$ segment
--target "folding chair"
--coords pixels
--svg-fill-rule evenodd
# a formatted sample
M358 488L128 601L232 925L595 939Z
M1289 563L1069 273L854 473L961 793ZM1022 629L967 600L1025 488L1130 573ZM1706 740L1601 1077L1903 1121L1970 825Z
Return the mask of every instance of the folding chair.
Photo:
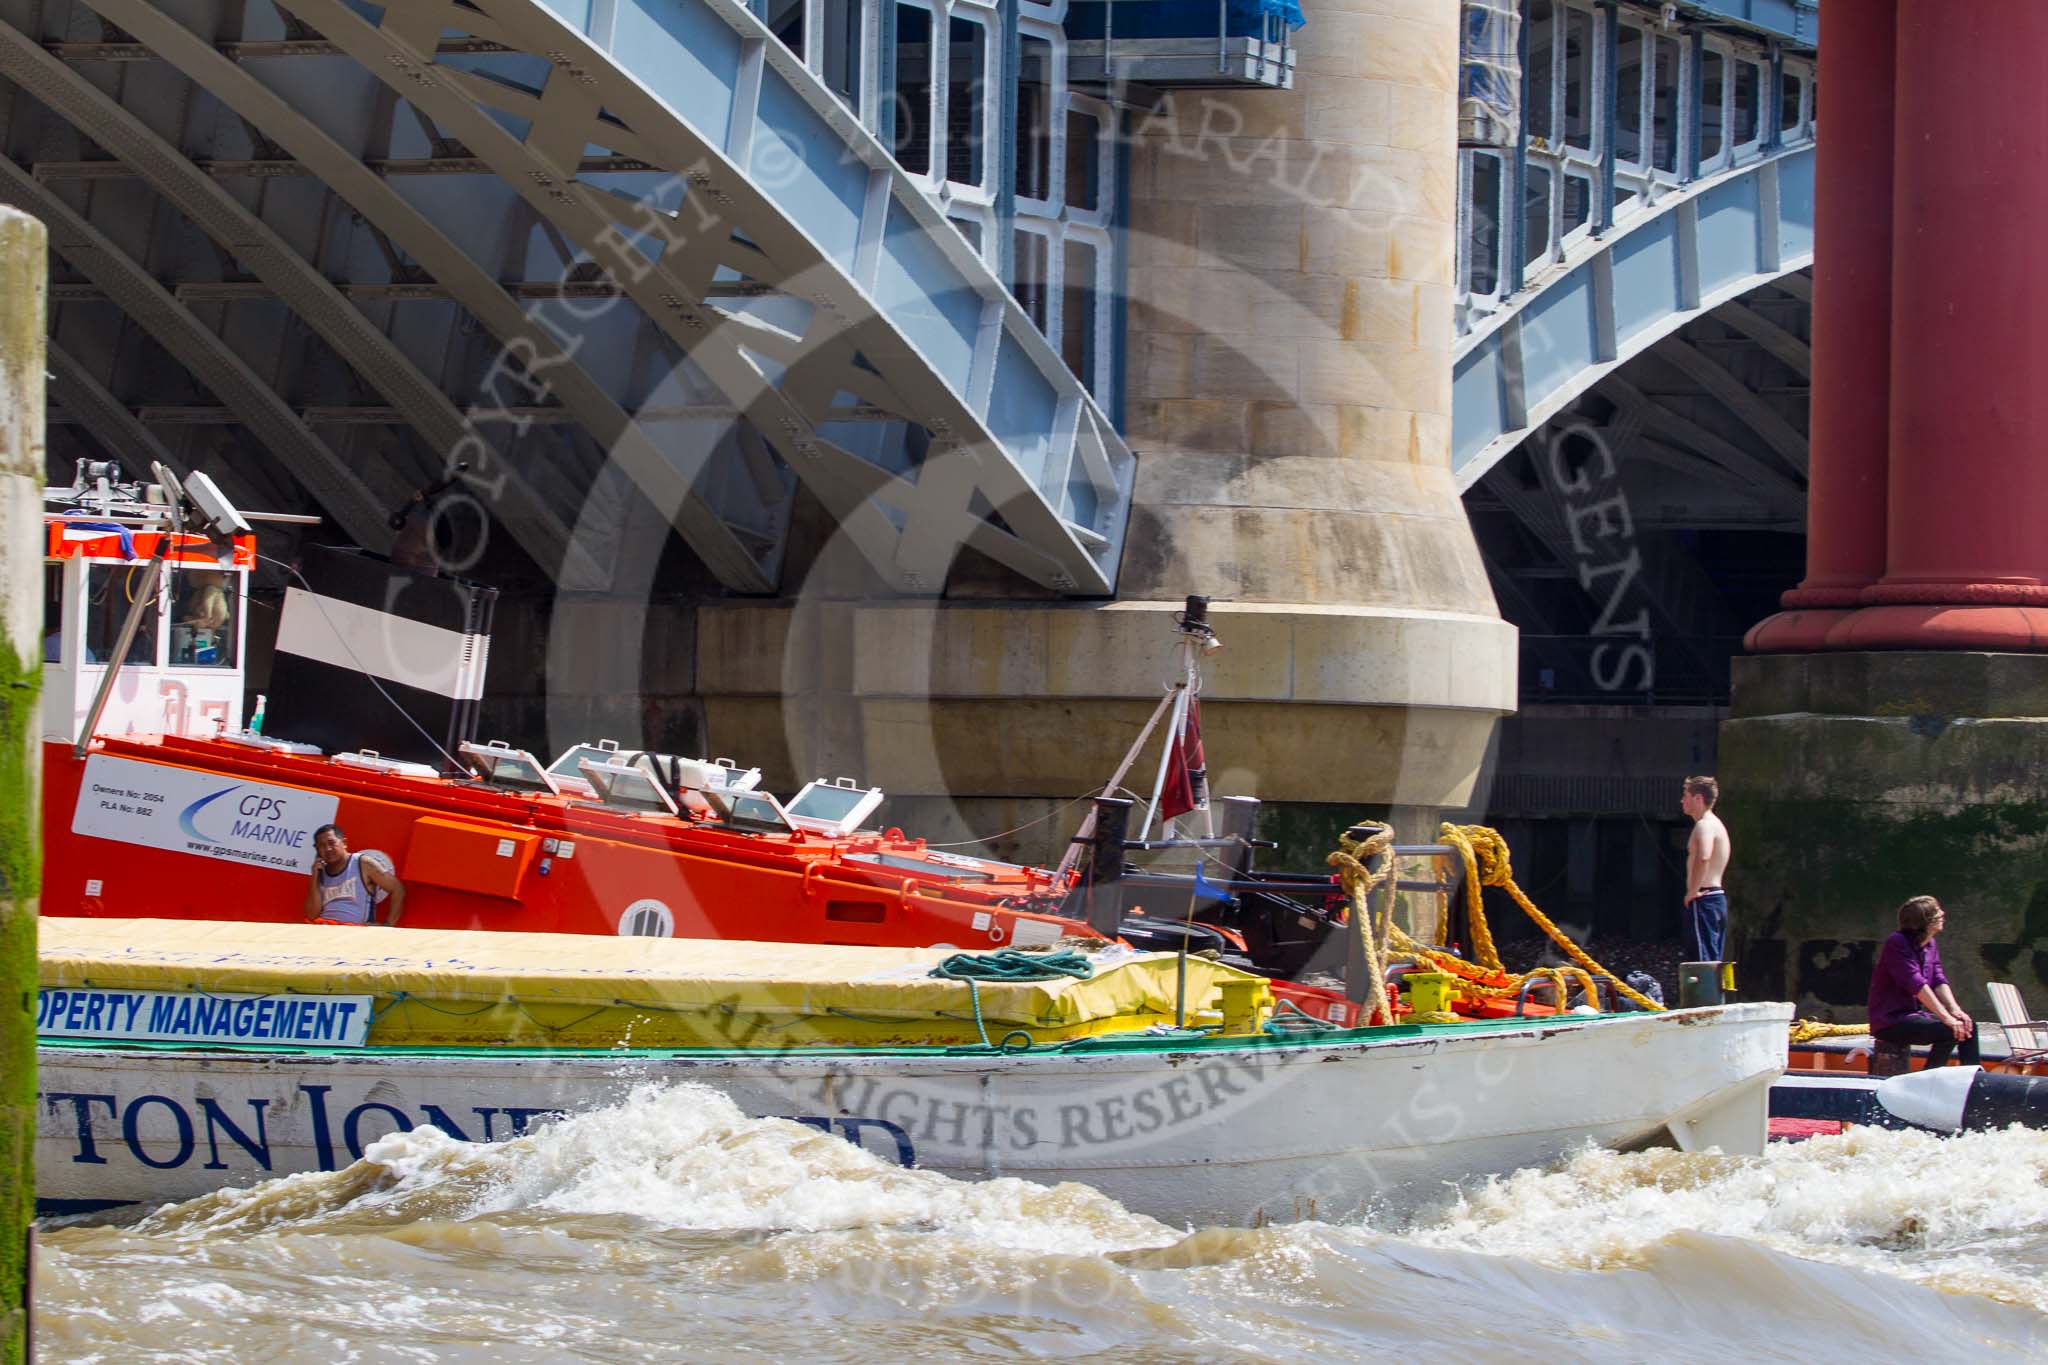
M2028 1018L2026 1006L2016 986L2009 983L1986 983L1997 1019L2005 1035L2009 1050L2005 1064L2012 1067L2027 1067L2048 1061L2048 1021Z

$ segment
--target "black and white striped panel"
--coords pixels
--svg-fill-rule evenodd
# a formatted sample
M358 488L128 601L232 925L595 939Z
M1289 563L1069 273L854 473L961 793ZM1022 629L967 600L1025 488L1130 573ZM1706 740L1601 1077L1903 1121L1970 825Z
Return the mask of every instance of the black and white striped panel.
M451 752L473 735L488 662L489 628L497 590L453 578L430 574L362 553L311 546L302 565L304 585L289 587L282 610L269 692L266 731L280 737L315 744L331 752L373 748L387 756L440 765L446 762L420 730Z

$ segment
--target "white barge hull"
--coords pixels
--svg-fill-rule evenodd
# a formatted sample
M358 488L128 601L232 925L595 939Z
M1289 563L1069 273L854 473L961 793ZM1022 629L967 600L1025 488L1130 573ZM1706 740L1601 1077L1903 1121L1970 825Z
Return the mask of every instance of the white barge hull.
M1767 1090L1785 1066L1789 1004L1749 1005L1351 1036L1335 1042L989 1054L573 1055L347 1051L310 1053L122 1048L119 1044L44 1046L39 1060L38 1199L46 1214L175 1201L288 1173L345 1168L383 1134L431 1123L465 1139L500 1140L551 1113L599 1109L639 1083L697 1083L727 1094L749 1115L789 1117L839 1134L887 1158L957 1176L1087 1182L1134 1210L1183 1225L1345 1217L1367 1206L1403 1207L1440 1195L1446 1182L1548 1162L1583 1144L1660 1144L1757 1154L1765 1143Z

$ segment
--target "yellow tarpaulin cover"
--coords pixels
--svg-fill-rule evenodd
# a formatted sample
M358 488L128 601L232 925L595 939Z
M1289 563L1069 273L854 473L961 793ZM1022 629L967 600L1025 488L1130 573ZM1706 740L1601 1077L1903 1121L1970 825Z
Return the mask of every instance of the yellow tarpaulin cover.
M975 1042L1021 1028L1040 1042L1143 1027L1174 1019L1177 960L1171 953L1138 954L1101 962L1093 978L978 983L980 1027L968 983L927 974L950 950L295 924L43 917L40 923L40 983L44 989L83 988L245 994L371 995L378 998L371 1044L724 1046L861 1045ZM1190 1017L1218 1009L1218 984L1230 980L1254 982L1261 1007L1271 999L1262 979L1199 957L1187 963L1187 1007Z

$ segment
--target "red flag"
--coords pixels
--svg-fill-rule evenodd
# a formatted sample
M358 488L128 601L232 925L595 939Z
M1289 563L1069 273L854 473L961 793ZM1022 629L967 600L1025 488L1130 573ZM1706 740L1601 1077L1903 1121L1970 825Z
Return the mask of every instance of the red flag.
M1205 756L1200 727L1198 695L1191 695L1184 730L1183 758L1186 764L1189 788L1193 809L1207 809L1209 802Z
M1191 755L1196 763L1200 762L1199 728L1194 729L1192 746L1189 742L1189 726L1185 723L1170 736L1166 772L1160 794L1157 814L1162 821L1170 821L1197 808ZM1194 698L1189 698L1189 719L1193 720L1195 705Z

